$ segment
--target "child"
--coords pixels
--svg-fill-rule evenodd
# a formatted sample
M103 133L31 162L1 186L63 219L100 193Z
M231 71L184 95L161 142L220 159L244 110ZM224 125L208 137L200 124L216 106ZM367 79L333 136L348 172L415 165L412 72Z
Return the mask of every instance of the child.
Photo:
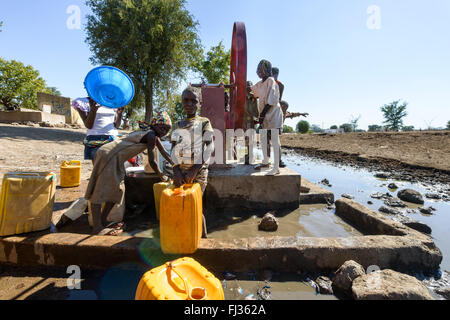
M172 150L171 154L174 165L173 168L173 181L175 186L179 187L185 184L199 183L203 194L206 188L208 176L208 169L211 155L214 149L213 136L214 132L209 119L197 116L199 99L196 92L191 88L187 88L182 94L182 104L187 116L184 120L178 122L172 133L171 139L172 143ZM206 238L207 234L205 217L203 215L203 233L202 237ZM186 141L186 134L190 136L190 140Z
M257 70L257 75L262 80L250 88L255 97L259 99L259 111L260 113L259 122L263 129L267 129L267 138L266 149L263 144L264 159L262 165L255 167L258 169L269 167L270 151L270 144L274 146L275 155L274 168L267 175L274 175L279 174L279 164L281 156L281 145L279 139L279 134L277 139L278 146L273 145L275 137L272 137L272 129L276 130L280 133L282 129L283 121L283 116L279 101L280 99L279 87L272 75L272 67L270 62L266 60L262 60L259 64ZM264 143L265 139L262 140Z
M122 232L123 223L118 224L114 229L106 225L106 219L109 213L115 204L119 204L122 200L123 191L121 185L126 173L124 163L147 149L148 153L149 163L153 170L158 174L162 181L166 181L169 179L162 174L155 160L153 151L156 146L169 163L173 163L161 143L160 139L168 134L172 126L171 121L166 111L157 114L147 129L134 132L122 139L106 144L99 149L94 160L94 166L85 195L85 199L91 201L91 206L93 222L93 234L116 236ZM102 204L106 204L105 205L102 211Z

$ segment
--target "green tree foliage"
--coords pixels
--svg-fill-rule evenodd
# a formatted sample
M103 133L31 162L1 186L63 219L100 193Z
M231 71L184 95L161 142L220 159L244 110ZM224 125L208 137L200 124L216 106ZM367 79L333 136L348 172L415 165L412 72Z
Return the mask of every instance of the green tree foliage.
M87 0L87 4L93 13L87 17L87 24L86 28L87 36L86 41L92 52L91 61L96 64L113 65L125 71L132 79L135 85L137 94L137 102L142 101L145 106L145 118L148 122L153 115L154 99L158 93L164 93L168 89L173 89L173 84L185 79L187 71L194 68L194 64L201 58L201 47L197 32L198 23L185 7L186 0Z
M450 121L447 122L447 128L446 126L447 130L450 130Z
M56 96L62 96L61 92L55 87L48 87L46 88L48 92L48 93Z
M400 105L400 99L389 104L384 105L381 110L385 119L384 123L387 129L393 131L398 131L402 128L403 124L403 118L409 114L406 111L408 103L406 102Z
M355 132L358 127L358 123L361 118L361 115L360 115L357 117L352 116L350 122L350 123L352 126L352 131Z
M348 132L353 132L353 124L347 123L343 124L339 127L345 131L343 132L350 133Z
M213 47L207 52L205 57L194 65L195 70L200 73L202 81L212 84L217 84L221 82L228 83L229 79L231 55L231 50L225 50L225 47L221 41L218 46Z
M334 125L329 128L332 130L337 130L338 128L338 126L336 125Z
M37 109L37 92L43 92L50 93L46 88L46 83L39 75L39 71L35 70L32 66L26 66L21 62L14 60L10 60L10 61L0 58L0 106L9 107L16 104L20 106L33 109Z
M414 126L404 126L401 128L403 129L401 130L405 132L414 131Z
M298 132L304 134L309 132L310 126L309 122L302 120L297 123L296 130Z
M382 126L378 125L369 125L368 127L368 131L371 132L377 132L382 130Z
M3 23L4 22L0 21L0 32L3 30L1 29L3 25Z
M294 131L295 130L291 127L286 125L283 125L283 133L293 133Z
M312 132L316 133L320 133L322 132L322 128L321 130L320 126L313 124L310 129Z

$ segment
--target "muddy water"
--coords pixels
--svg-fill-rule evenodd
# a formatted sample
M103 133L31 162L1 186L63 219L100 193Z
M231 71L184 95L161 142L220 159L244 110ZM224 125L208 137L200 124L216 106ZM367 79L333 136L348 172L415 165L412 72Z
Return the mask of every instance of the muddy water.
M325 205L308 205L302 206L298 209L287 213L282 216L277 216L279 222L279 226L277 232L266 232L258 230L258 225L261 219L259 216L253 215L248 219L238 223L230 225L221 230L209 232L209 237L213 239L229 240L239 238L258 237L277 236L288 237L292 236L305 237L347 237L361 235L359 231L347 224L334 214L333 211L327 209Z
M308 180L314 183L319 183L325 178L329 180L331 187L321 186L334 192L336 200L340 198L342 194L348 194L354 196L355 200L376 211L384 205L383 200L374 199L369 196L377 192L384 193L389 192L392 196L396 197L398 191L402 189L409 188L418 191L423 195L425 202L424 207L433 206L436 210L433 215L426 215L421 213L417 210L413 213L409 213L407 209L418 209L418 205L407 203L408 208L395 208L411 218L426 224L432 229L432 237L443 254L443 260L441 264L441 269L446 270L450 270L450 202L445 202L441 200L434 200L426 199L424 195L427 193L435 193L440 190L448 188L450 186L436 185L426 185L422 183L411 183L402 181L379 179L374 177L374 173L364 169L358 169L325 161L302 156L294 152L288 152L283 157L288 167L293 170L299 173ZM391 190L386 186L393 181L399 188L398 190ZM374 204L367 204L369 200ZM392 218L392 215L387 215Z

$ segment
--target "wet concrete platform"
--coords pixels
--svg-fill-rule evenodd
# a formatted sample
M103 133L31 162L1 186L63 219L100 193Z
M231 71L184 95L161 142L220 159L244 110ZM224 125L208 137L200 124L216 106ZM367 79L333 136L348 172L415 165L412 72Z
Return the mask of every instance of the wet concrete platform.
M346 199L339 199L336 203L336 214L344 218L365 232L365 236L341 238L273 237L244 238L225 241L210 239L202 239L196 254L189 255L214 272L235 271L260 271L266 269L276 270L280 272L295 272L299 270L314 272L335 271L347 260L353 260L359 263L365 268L375 265L382 269L389 268L400 272L409 270L434 271L438 269L442 259L442 254L431 238L392 220L353 201ZM146 264L150 267L158 266L181 255L164 255L160 248L159 240L155 238L93 236L84 234L39 232L16 236L0 238L0 262L4 264L62 266L75 265L90 269L104 269L131 262Z
M298 208L300 204L301 176L292 170L285 168L280 168L280 174L275 176L266 175L269 170L255 170L253 166L239 165L230 165L229 167L223 168L212 168L209 170L208 183L204 196L204 204L207 211L212 212L223 209L241 209L260 210L293 209ZM146 174L143 172L136 172L130 175L125 178L126 198L127 208L140 205L147 205L149 208L154 207L153 184L158 183L159 179L156 175ZM143 190L149 190L149 192L143 192Z

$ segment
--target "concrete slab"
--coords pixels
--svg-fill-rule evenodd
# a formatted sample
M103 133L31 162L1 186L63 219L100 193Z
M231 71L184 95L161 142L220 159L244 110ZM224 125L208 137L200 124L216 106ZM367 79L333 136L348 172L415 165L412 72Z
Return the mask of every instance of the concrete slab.
M269 176L265 175L266 171L255 171L253 166L239 165L233 165L226 168L214 168L210 169L208 179L208 185L205 191L204 198L205 209L209 212L214 212L223 209L241 209L258 210L295 209L299 207L300 181L300 175L292 170L286 168L280 169L281 173L276 176ZM153 184L160 182L159 178L155 175L138 172L131 176L127 176L125 180L126 196L126 203L129 208L134 205L144 205L154 209ZM141 192L144 190L148 190L148 192Z
M29 110L24 111L0 111L0 123L28 122L29 121L38 123L43 122L47 122L51 124L65 124L66 120L65 116L56 114L52 114L44 112L39 111Z
M334 193L315 184L302 177L301 182L300 205L310 204L329 204L334 203Z
M372 235L346 238L321 238L273 237L238 239L227 241L208 239L202 239L198 251L191 256L213 272L232 271L236 272L255 271L270 269L280 272L294 272L298 271L319 272L336 271L346 260L353 260L359 263L365 268L375 265L382 269L389 269L406 272L412 270L433 272L437 270L442 260L442 254L430 237L389 219L353 201L346 199L339 199L336 203L336 213L368 231ZM6 264L61 266L77 265L87 269L105 269L131 262L147 264L150 268L180 257L175 255L163 255L157 239L130 237L111 237L58 233L47 234L43 233L34 233L21 236L0 238L0 262Z
M205 192L205 200L208 211L212 210L229 209L272 210L283 209L298 208L300 203L299 198L301 182L301 176L297 173L289 169L285 168L280 169L280 174L275 176L270 176L266 175L267 171L256 171L253 166L243 165L235 165L230 168L215 168L211 169L208 179L208 185Z

